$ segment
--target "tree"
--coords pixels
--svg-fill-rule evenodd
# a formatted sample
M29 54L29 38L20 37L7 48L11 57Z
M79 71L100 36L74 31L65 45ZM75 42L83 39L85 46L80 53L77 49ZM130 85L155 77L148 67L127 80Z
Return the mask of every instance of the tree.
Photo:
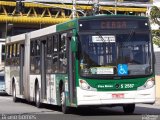
M150 12L150 16L152 21L157 24L160 25L160 19L159 21L160 17L160 9L158 7L154 6L153 6Z
M154 6L153 6L150 12L151 21L154 23L158 24L160 27L160 9L158 7ZM153 43L159 46L160 46L160 30L152 30L153 39Z
M154 44L159 46L160 48L160 30L152 30L153 42Z

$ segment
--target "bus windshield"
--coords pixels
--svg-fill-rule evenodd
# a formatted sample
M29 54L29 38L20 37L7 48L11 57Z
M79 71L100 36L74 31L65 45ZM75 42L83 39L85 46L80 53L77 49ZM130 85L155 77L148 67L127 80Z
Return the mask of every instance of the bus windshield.
M110 34L104 32L98 32L80 33L79 36L79 52L80 60L79 64L80 68L80 72L81 76L93 76L91 75L98 76L131 76L144 75L148 75L152 73L152 66L151 61L152 63L151 55L152 57L151 50L151 43L149 31L147 32L138 31L130 30L131 31L126 31L114 33L113 35L112 31Z

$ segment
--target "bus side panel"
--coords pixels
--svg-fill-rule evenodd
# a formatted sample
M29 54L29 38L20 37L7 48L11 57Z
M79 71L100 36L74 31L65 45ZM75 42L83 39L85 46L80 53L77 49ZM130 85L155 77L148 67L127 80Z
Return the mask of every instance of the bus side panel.
M6 66L5 69L5 82L6 90L7 94L11 95L12 93L12 85L10 75L10 67Z
M41 76L39 75L31 75L29 76L30 80L29 78L30 90L30 101L34 101L35 99L35 83L37 79L38 81L40 89L41 87Z
M57 100L56 97L57 99L56 90L56 76L53 74L48 74L46 75L47 87L47 103L55 105L57 105Z
M19 78L20 72L20 67L10 67L10 74L11 85L12 87L12 82L13 78L15 81L16 91L16 95L21 95L20 94L20 88L19 84L20 76ZM11 86L11 90L12 92L12 88ZM19 96L17 96L17 97L18 97Z

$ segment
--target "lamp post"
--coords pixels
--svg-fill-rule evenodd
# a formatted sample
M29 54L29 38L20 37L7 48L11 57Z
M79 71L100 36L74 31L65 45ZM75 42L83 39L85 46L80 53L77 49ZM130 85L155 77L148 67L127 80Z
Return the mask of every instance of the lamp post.
M99 14L99 0L93 0L93 15Z
M73 8L72 13L73 19L76 18L76 0L73 0L73 6L72 10Z
M117 15L117 0L115 0L115 15Z
M23 0L17 0L16 3L16 12L19 12L17 13L22 12L24 11L24 4Z

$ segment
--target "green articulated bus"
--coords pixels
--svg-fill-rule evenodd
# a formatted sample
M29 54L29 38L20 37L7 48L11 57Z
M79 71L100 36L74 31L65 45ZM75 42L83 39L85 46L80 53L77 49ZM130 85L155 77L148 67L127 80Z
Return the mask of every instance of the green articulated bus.
M63 113L68 113L71 107L77 107L90 106L94 107L103 106L122 106L125 113L133 113L135 108L135 103L142 103L153 104L155 101L155 89L154 58L151 31L148 17L137 16L107 15L100 15L98 16L91 16L79 18L60 24L55 25L38 30L15 36L9 37L6 40L6 60L5 67L6 89L7 93L13 96L13 101L15 102L20 99L25 99L28 101L35 102L37 107L40 107L43 103L61 106Z

